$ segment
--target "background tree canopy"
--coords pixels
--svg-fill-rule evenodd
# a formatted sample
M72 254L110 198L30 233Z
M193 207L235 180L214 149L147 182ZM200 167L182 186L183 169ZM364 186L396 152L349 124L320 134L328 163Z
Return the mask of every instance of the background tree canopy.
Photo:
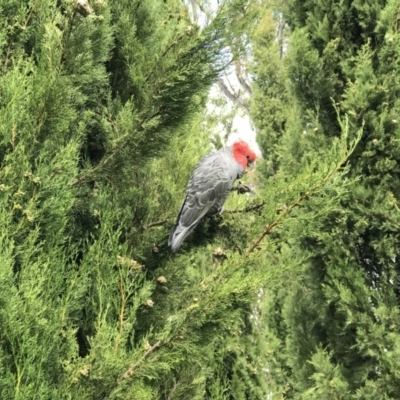
M282 1L223 0L212 13L207 1L151 0L91 0L86 11L73 0L0 1L0 398L5 399L292 399L396 399L400 382L399 254L400 60L399 7L397 1ZM231 195L222 217L205 220L174 256L165 245L192 169L200 157L211 150L209 124L204 123L204 109L210 87L226 67L240 60L252 76L250 104L243 102L253 119L264 158L245 179L257 189L254 196ZM202 27L195 23L200 12L208 17Z

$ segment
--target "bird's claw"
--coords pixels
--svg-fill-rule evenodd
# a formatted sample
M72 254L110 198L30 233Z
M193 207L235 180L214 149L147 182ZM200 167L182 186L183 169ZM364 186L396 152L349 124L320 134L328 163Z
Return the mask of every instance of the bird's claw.
M240 183L236 186L232 187L231 191L237 191L238 194L243 194L247 193L252 192L251 188L247 185Z

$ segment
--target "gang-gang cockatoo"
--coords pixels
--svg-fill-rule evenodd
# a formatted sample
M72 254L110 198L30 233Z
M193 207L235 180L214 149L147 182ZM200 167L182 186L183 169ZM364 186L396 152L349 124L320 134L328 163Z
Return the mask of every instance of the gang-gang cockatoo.
M222 207L228 196L236 180L241 178L249 165L255 162L257 156L244 141L236 141L233 145L224 147L217 151L212 152L201 159L195 168L187 186L186 195L177 217L176 223L172 230L167 244L171 247L172 252L176 252L180 247L182 243L204 216L222 212Z

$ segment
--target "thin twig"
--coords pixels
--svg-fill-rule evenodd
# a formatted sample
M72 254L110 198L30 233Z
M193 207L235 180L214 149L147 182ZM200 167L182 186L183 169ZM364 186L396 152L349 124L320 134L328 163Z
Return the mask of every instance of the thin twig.
M105 115L98 110L94 109L92 111L103 118L105 118L113 127L116 131L117 133L118 131L118 129L114 120L111 118Z
M35 11L36 5L37 4L33 5L24 24L24 28L26 28L31 18L32 14Z
M144 358L145 358L151 353L161 347L161 343L160 341L158 342L147 350L143 357Z
M165 57L170 50L183 39L184 35L181 35L173 42L167 46L161 54L161 58ZM156 63L150 71L146 78L145 79L145 83L147 83L152 75L154 71L158 65L158 63Z
M146 226L146 229L157 226L160 226L170 221L170 219L168 218L166 219L153 222Z
M115 351L117 351L119 346L120 341L122 336L123 326L123 322L125 307L125 297L123 281L122 273L120 268L119 272L120 278L120 287L121 303L121 307L119 315L120 324L119 333L117 339L117 341L115 347Z
M263 202L262 203L251 206L249 206L245 208L241 209L237 209L233 210L225 211L227 213L236 213L247 212L257 210L263 207L263 206L267 203Z
M244 258L247 258L251 252L253 252L259 245L266 235L267 235L271 232L273 228L277 226L280 221L296 207L300 205L303 201L319 188L323 186L342 166L346 161L348 159L348 155L345 153L334 169L329 172L322 180L302 195L294 202L286 208L283 211L276 220L266 226L261 234L254 243L253 242L244 255Z
M116 139L113 145L114 147L111 152L107 154L100 160L98 164L91 168L86 172L81 174L71 185L73 187L86 182L90 180L97 171L105 166L108 162L114 158L117 153L117 149L127 146L122 144L126 139L126 144L131 138L128 134L123 136ZM141 120L138 124L139 127L143 127L143 124L147 121L158 116L159 111L155 113L149 118L145 118ZM117 127L113 128L118 132Z
M10 142L13 152L15 149L15 144L16 132L16 128L15 123L12 127L12 134Z
M6 69L8 64L9 58L12 42L10 42L9 46L8 46L5 60L4 65L4 72Z
M171 397L176 390L178 386L178 382L175 382L174 385L171 390L167 398L167 400L171 400L172 397Z
M240 60L236 60L235 63L236 75L238 79L239 82L245 91L251 96L252 94L252 90L250 86L246 81L243 75L242 66Z
M249 111L249 106L248 102L241 98L237 95L233 93L232 92L227 86L222 79L217 80L217 84L221 90L233 103L238 105L245 109L248 113Z
M132 366L124 373L123 373L119 379L119 381L120 381L124 380L130 377L133 373L136 366L146 358L154 351L158 349L162 346L161 342L159 341L148 349L138 362L137 362Z
M212 19L212 17L211 13L206 10L203 5L200 1L195 0L195 2L199 8L201 12L205 14L206 18L206 25L207 27Z

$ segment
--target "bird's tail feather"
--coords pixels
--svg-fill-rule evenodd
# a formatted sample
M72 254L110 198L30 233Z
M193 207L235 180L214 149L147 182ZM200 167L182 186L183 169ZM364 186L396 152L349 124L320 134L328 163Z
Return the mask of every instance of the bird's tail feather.
M170 247L172 252L174 253L179 250L180 247L182 243L185 239L191 232L193 230L194 226L185 227L181 227L178 223L172 230L168 240L168 244Z

